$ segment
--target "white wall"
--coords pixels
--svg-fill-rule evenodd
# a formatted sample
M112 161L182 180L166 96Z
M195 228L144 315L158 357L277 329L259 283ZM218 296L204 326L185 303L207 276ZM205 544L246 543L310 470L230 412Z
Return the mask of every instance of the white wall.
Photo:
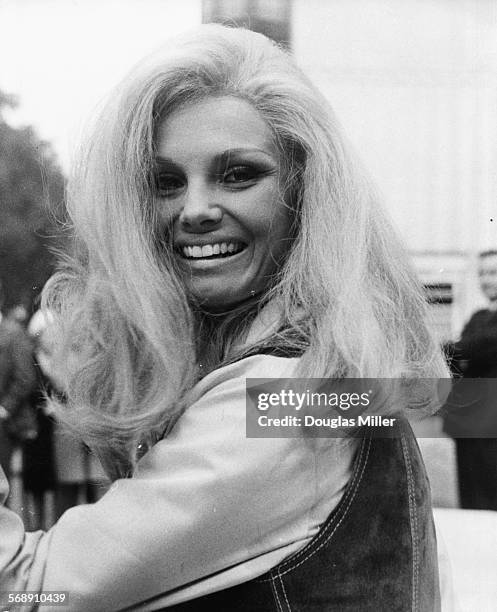
M347 132L385 195L388 209L412 252L467 253L497 245L497 1L488 0L293 0L293 47L298 62L329 98Z

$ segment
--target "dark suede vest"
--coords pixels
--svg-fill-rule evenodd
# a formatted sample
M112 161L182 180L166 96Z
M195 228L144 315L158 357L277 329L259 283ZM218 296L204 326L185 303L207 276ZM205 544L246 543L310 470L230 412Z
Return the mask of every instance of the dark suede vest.
M363 428L351 479L340 502L310 543L259 578L167 609L171 611L186 612L309 612L439 612L440 604L436 540L431 507L430 487L417 443L410 427L405 421L398 420L391 438L375 438L373 428Z

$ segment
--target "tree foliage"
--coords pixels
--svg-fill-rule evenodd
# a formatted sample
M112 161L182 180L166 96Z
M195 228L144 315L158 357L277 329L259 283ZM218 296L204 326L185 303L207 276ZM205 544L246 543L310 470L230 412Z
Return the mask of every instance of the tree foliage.
M31 127L16 128L6 122L3 111L8 107L13 107L17 104L12 97L0 92L0 277L5 295L5 307L22 304L30 310L43 285L53 271L54 259L53 248L60 248L63 242L64 196L64 178L58 166L53 152L49 144L39 139Z

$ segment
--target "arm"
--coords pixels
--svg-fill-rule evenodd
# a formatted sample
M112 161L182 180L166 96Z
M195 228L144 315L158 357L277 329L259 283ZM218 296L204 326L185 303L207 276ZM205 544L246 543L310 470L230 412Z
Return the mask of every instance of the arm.
M0 580L3 589L66 590L70 593L70 610L116 610L217 576L251 560L265 558L267 567L258 564L255 575L245 574L238 582L257 576L303 546L338 500L350 473L350 461L339 461L331 440L310 443L304 439L247 439L245 435L245 376L291 376L295 360L256 356L245 360L255 366L248 370L241 362L223 369L231 375L219 378L180 419L168 438L155 446L141 461L133 479L117 481L97 504L70 509L48 534L30 534L27 538L10 511L0 510ZM326 513L320 517L316 509L326 506Z

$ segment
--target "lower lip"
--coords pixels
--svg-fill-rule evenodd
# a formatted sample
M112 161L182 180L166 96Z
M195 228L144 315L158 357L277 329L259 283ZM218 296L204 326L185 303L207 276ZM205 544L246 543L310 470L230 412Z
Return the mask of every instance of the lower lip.
M204 258L187 258L180 256L178 259L183 263L187 264L190 269L207 270L218 268L223 266L230 265L234 262L238 261L247 251L249 247L245 246L242 250L235 254L228 257L210 258L202 259Z

